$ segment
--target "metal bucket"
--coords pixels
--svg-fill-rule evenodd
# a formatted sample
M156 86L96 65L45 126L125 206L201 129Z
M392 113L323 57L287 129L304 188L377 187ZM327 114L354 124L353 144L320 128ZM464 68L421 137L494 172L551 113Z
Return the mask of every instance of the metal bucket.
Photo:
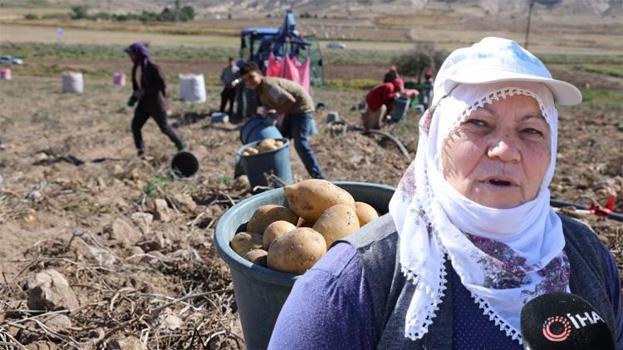
M246 260L233 251L229 244L235 234L244 230L248 221L259 206L270 204L286 205L283 189L274 189L251 197L237 204L231 208L220 218L216 227L214 239L218 253L227 264L231 270L236 301L246 343L247 349L266 349L268 344L278 315L292 287L298 276L269 269ZM335 184L348 191L358 201L366 202L375 208L381 215L388 212L388 205L395 188L383 185L352 182L335 182Z
M330 135L336 137L341 137L346 135L348 128L347 124L341 121L336 121L329 124L328 127Z
M332 111L327 114L327 116L326 123L328 124L332 124L330 123L341 121L341 119L338 112L334 111Z

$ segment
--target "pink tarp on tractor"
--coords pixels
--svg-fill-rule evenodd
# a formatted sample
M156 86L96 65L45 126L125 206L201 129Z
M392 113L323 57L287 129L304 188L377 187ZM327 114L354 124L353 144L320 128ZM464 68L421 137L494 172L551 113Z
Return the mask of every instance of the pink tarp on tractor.
M280 77L294 81L298 83L309 93L310 91L310 61L308 57L302 64L295 58L290 58L286 54L282 59L278 59L271 53L268 60L267 76Z

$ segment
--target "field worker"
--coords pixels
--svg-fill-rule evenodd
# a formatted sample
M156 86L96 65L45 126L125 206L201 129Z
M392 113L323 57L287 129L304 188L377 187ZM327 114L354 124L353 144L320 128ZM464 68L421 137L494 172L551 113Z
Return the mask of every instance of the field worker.
M364 131L367 131L371 129L379 129L381 121L390 113L393 105L394 99L400 97L400 95L404 89L404 83L402 79L398 78L391 82L383 83L376 86L370 90L366 96L366 108L365 112L361 114Z
M433 75L434 74L433 69L429 67L426 70L424 74L425 80L423 84L422 84L420 97L419 99L421 104L423 104L425 108L428 108L430 103L430 98L434 82Z
M178 150L183 150L185 147L182 141L167 123L167 100L166 85L163 74L158 66L150 61L148 48L142 43L134 43L125 49L133 63L132 72L132 76L133 94L128 102L128 106L132 107L138 102L134 112L134 115L131 126L134 140L139 157L144 157L144 146L141 129L144 125L150 116L154 119L162 132L167 135L174 144Z
M233 57L229 57L227 66L223 68L220 78L223 85L223 89L221 93L221 97L220 112L224 114L226 105L229 104L228 113L230 117L233 115L233 110L234 102L236 95L236 86L238 82L237 76L239 69Z
M396 66L392 66L389 70L384 76L383 83L387 83L392 82L399 77Z
M309 143L308 136L312 134L314 105L312 98L299 84L286 79L274 77L264 77L256 63L250 62L244 65L240 71L240 76L248 89L257 91L260 101L267 113L285 114L281 130L285 137L293 139L296 150L311 177L319 179L324 178L319 164Z
M511 40L488 37L470 47L456 49L443 63L435 80L432 106L420 119L418 153L401 180L389 204L389 212L333 246L313 267L297 280L279 316L269 345L269 349L523 349L520 331L520 311L527 302L543 294L556 292L573 293L588 301L611 330L618 349L623 348L623 329L619 275L613 256L587 225L551 210L549 188L556 166L558 118L557 105L575 105L581 102L581 92L571 84L554 79L540 60Z

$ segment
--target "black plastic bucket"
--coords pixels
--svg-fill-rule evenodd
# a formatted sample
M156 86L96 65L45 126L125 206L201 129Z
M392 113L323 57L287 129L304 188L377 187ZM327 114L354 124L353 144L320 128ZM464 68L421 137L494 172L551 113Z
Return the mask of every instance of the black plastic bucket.
M199 167L199 163L196 157L191 153L187 151L181 151L176 154L173 158L171 162L171 169L175 172L180 176L185 177L189 177L194 175L198 171Z

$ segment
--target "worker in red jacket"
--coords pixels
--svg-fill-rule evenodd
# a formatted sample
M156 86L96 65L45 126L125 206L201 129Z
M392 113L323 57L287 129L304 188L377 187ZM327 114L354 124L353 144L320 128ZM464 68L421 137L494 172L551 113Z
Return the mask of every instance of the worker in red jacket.
M366 111L362 115L362 119L364 130L367 131L371 129L379 129L381 121L392 109L394 99L400 97L400 95L404 89L404 83L402 79L398 78L390 82L379 84L369 91L366 97Z

